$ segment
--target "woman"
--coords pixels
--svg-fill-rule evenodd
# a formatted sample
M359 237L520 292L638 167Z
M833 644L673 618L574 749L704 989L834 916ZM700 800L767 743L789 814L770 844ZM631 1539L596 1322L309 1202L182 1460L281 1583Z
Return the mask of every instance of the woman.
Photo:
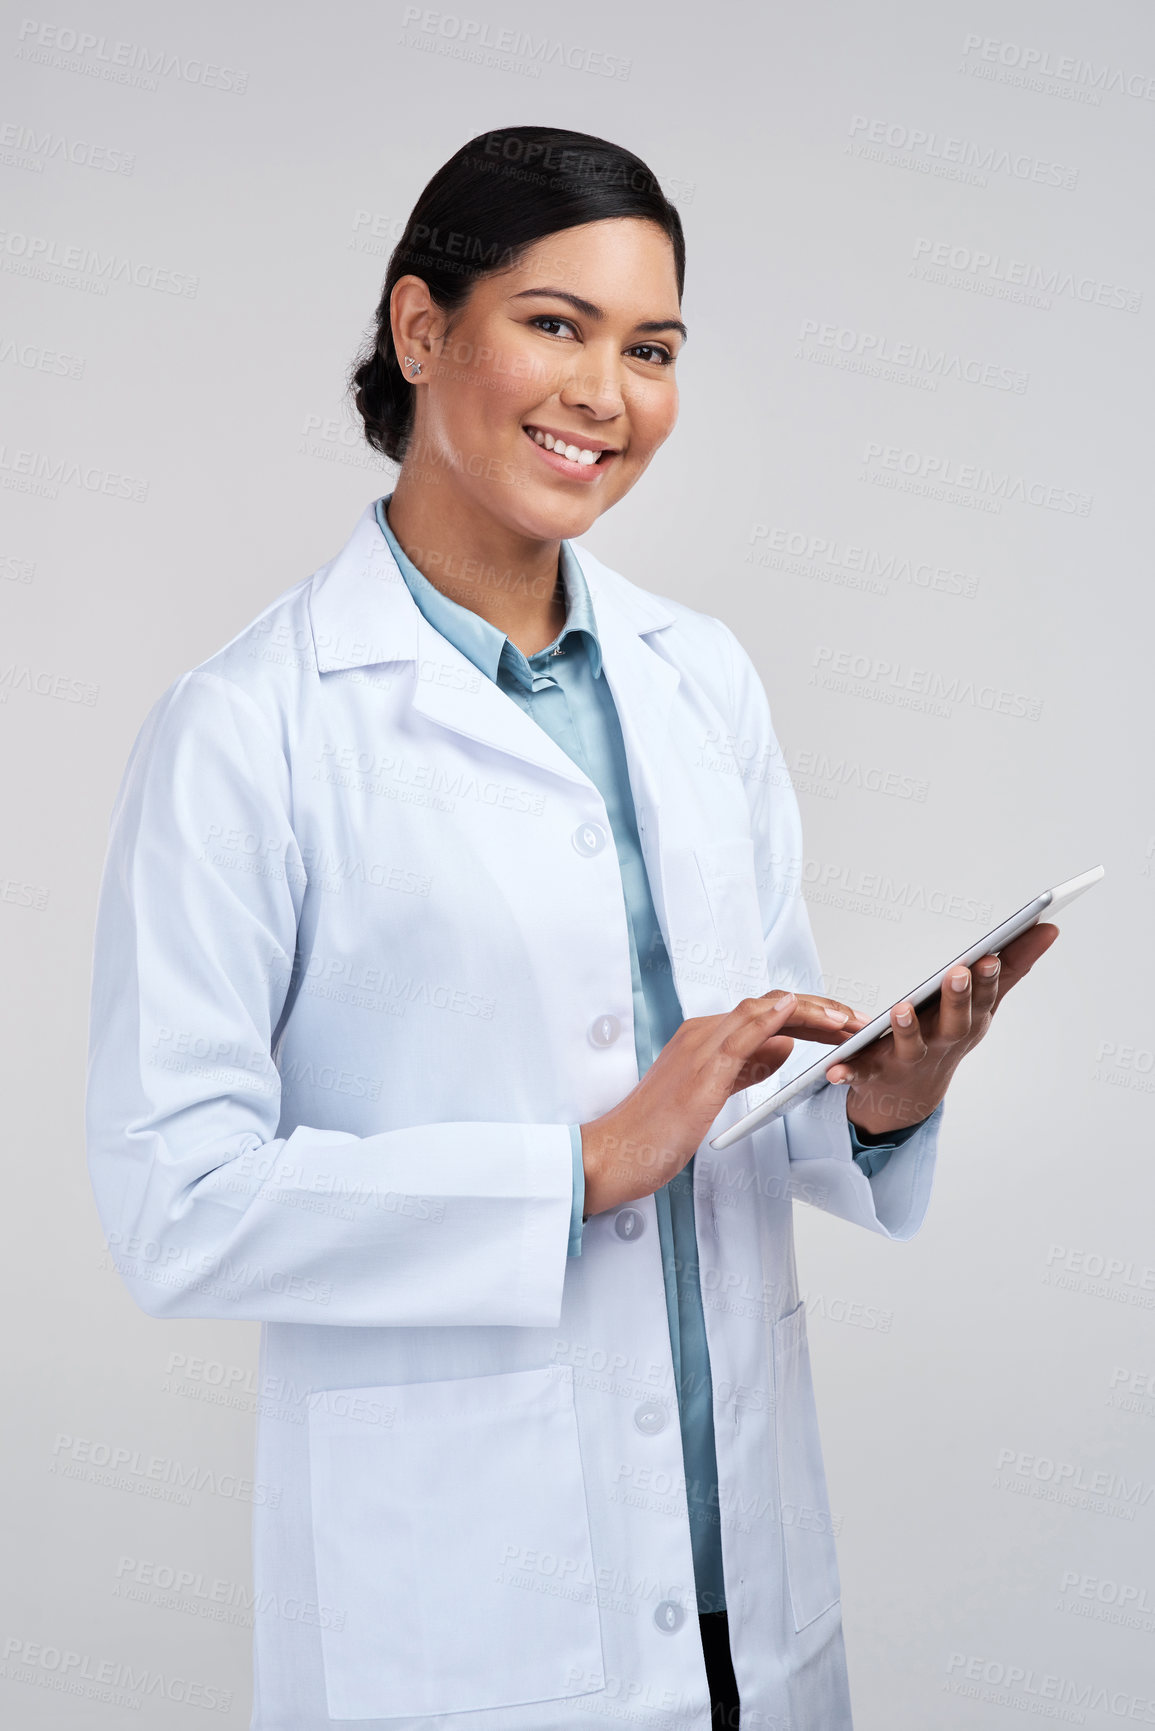
M680 220L641 161L605 140L518 127L473 139L424 190L390 265L372 342L352 381L370 444L401 465L394 492L367 506L342 552L161 698L133 750L117 809L98 919L89 1111L91 1170L106 1231L129 1291L150 1315L261 1320L263 1393L255 1503L257 1731L310 1731L336 1722L561 1731L597 1716L684 1731L742 1723L833 1731L851 1725L835 1566L790 1234L794 1195L893 1238L910 1237L927 1207L941 1101L952 1071L1055 930L1038 928L917 1014L900 1005L890 1040L828 1073L836 1086L720 1155L705 1140L743 1112L745 1088L864 1025L858 1013L825 997L798 884L801 838L757 674L726 626L617 576L573 540L632 488L675 424L684 252ZM743 773L718 773L719 741L734 741Z

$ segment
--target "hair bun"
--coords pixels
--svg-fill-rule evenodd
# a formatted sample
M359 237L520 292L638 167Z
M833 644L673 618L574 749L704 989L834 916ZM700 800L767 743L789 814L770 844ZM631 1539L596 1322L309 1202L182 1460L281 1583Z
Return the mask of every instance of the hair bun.
M366 440L372 447L391 460L400 461L407 432L412 420L410 392L395 358L391 332L387 327L380 340L388 345L386 354L379 345L355 367L350 383L356 408L363 421Z

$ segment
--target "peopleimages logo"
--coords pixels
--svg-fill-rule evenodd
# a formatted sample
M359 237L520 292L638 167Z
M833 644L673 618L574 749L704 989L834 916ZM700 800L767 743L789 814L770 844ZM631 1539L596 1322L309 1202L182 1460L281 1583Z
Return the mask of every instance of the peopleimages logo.
M11 363L27 370L44 372L77 381L84 376L85 359L0 334L0 362Z
M1037 78L1048 78L1096 92L1110 91L1140 100L1155 101L1155 76L1127 71L1108 62L1099 64L1074 56L1052 54L1050 50L973 34L966 35L963 46L964 62L970 58L975 65L983 63Z
M905 583L914 588L970 598L977 593L979 579L977 575L852 542L782 526L759 524L753 525L748 539L754 550L745 553L745 561L885 596L892 581Z
M992 905L941 886L928 885L912 880L892 878L884 872L874 872L835 862L772 856L770 886L776 894L804 894L808 901L830 900L837 895L847 895L877 904L882 916L897 922L904 911L915 910L971 921L989 921Z
M601 51L511 27L495 28L489 21L407 4L403 11L402 28L441 42L458 50L455 57L472 59L485 63L487 55L510 56L509 70L519 69L523 65L538 77L543 66L554 65L570 70L622 80L629 79L632 62Z
M901 123L853 115L849 130L851 141L844 150L857 157L985 187L991 174L1005 174L1012 178L1073 191L1078 185L1079 170L1023 152L1013 154L1005 149Z
M911 708L948 717L956 703L997 715L1036 720L1041 716L1042 699L938 669L915 667L857 650L818 644L813 655L810 683L869 700Z
M921 343L807 318L801 322L796 357L852 370L901 383L916 383L921 387L935 391L941 378L1024 395L1029 381L1028 372Z
M21 123L9 122L0 126L0 161L8 166L30 169L35 172L43 172L46 162L57 161L98 171L133 175L136 155L118 149L46 130L41 132Z
M1142 1612L1148 1615L1155 1614L1155 1606L1148 1594L1146 1587L1123 1583L1074 1570L1065 1570L1060 1579L1060 1593L1075 1594L1081 1599L1093 1601L1098 1605Z
M248 72L138 43L119 41L68 26L25 18L21 23L15 52L17 59L156 92L161 78L174 77L183 82L242 95L247 88Z
M62 486L75 486L85 491L142 503L147 501L149 482L145 479L107 470L98 465L85 465L75 460L33 450L14 450L0 443L0 486L53 499L57 497Z
M866 467L862 478L883 485L900 485L903 479L921 485L933 495L953 500L953 495L970 495L974 501L983 500L985 508L998 513L1004 500L1086 517L1091 514L1093 495L1006 471L993 470L981 464L959 462L953 457L869 441L864 448L861 460Z
M0 268L13 274L30 276L102 295L107 294L111 283L119 283L163 293L196 298L200 278L186 273L178 273L143 259L102 252L87 246L61 243L53 237L0 229Z
M1105 1469L1090 1470L1081 1464L1004 1447L998 1451L997 1469L1040 1484L1083 1493L1135 1508L1147 1506L1155 1492L1155 1483L1145 1483L1140 1479L1129 1480L1122 1474Z
M147 1697L151 1704L161 1699L210 1711L230 1713L233 1699L232 1690L199 1680L154 1670L133 1661L123 1661L11 1635L5 1639L0 1674L4 1679L141 1712Z
M947 1663L943 1690L965 1697L1018 1708L1036 1715L1083 1723L1082 1718L1061 1712L1061 1708L1098 1710L1142 1724L1155 1725L1155 1700L1099 1684L1084 1683L1028 1665L957 1652L952 1652Z
M987 297L1022 301L1049 308L1051 298L1067 297L1083 304L1136 313L1141 308L1142 292L1138 287L1122 286L1091 275L1085 275L1055 266L1039 265L984 249L918 236L913 247L914 266L911 273L920 280L966 287Z

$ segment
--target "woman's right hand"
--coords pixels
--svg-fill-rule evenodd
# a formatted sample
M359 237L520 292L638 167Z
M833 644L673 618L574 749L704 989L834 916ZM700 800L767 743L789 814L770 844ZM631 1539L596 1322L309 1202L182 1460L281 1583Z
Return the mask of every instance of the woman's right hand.
M773 990L762 997L745 999L728 1013L685 1020L634 1089L615 1108L580 1127L585 1178L585 1218L655 1192L683 1168L699 1146L724 1103L734 1093L762 1081L779 1069L791 1052L795 1037L836 1045L865 1025L865 1019L846 1005L827 998Z

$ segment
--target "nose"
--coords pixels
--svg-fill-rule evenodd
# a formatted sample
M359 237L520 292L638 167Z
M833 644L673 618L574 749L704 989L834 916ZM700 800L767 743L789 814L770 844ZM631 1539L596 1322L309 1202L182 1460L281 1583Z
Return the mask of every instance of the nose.
M565 407L584 410L598 420L609 420L624 412L624 399L615 356L598 365L588 349L583 355L574 357L574 365L560 380L559 400Z

